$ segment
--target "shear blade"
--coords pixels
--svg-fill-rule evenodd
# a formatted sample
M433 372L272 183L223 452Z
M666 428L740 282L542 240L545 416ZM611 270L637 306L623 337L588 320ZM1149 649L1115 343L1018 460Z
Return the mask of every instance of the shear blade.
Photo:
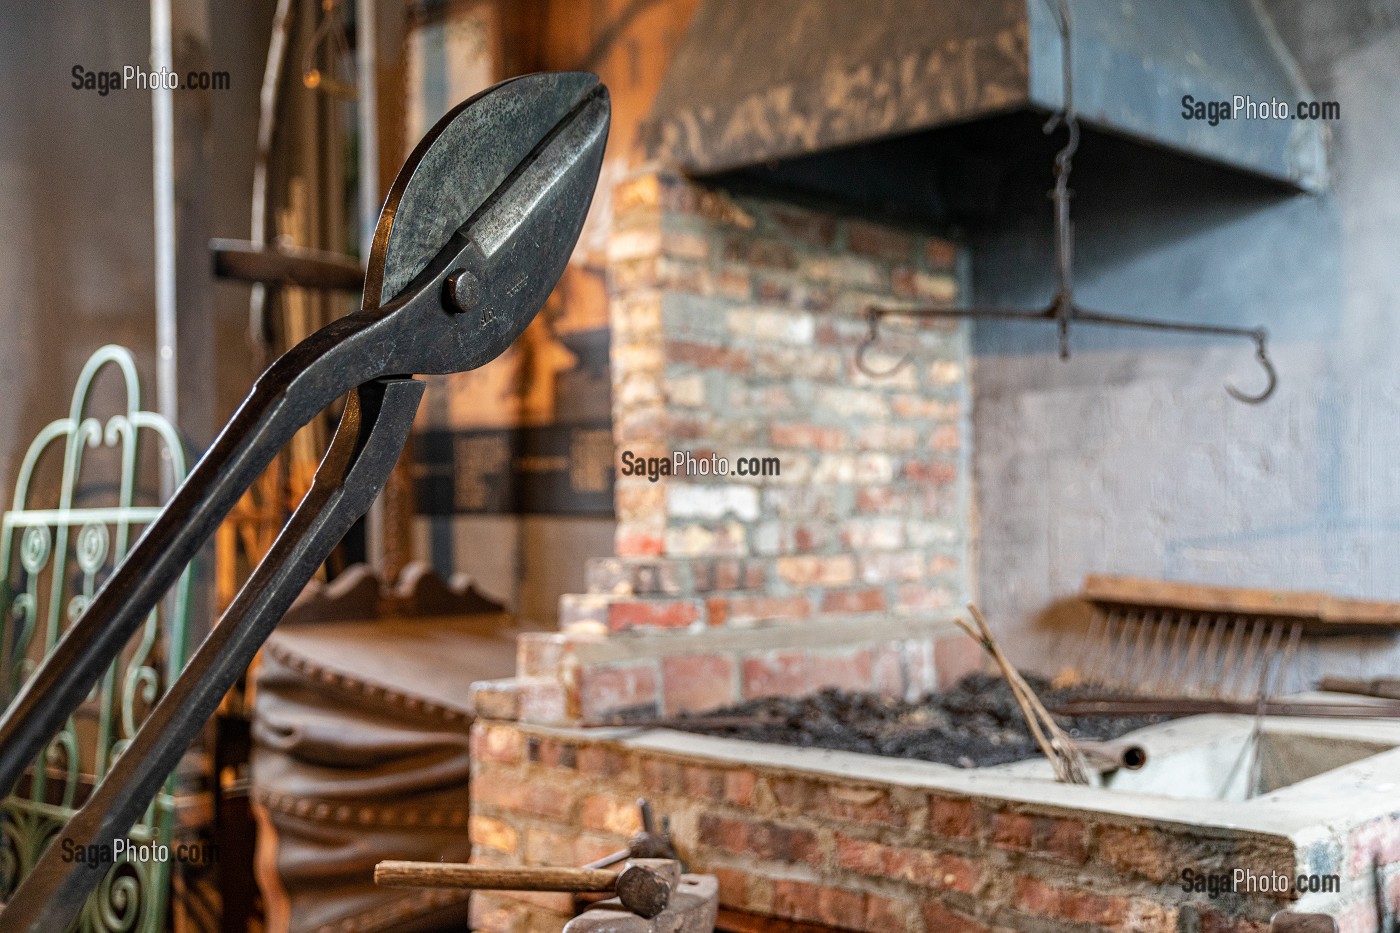
M377 308L399 294L447 244L455 232L471 218L531 152L574 110L602 88L596 76L588 73L553 73L524 76L499 84L464 101L433 127L410 155L392 185L383 206L367 264L364 307Z

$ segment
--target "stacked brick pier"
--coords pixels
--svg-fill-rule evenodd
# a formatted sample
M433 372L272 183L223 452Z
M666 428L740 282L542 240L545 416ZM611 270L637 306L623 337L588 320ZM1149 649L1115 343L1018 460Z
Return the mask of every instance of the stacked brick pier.
M941 239L771 200L734 196L661 172L648 171L623 183L614 193L615 223L609 250L618 522L615 557L590 563L587 592L562 598L560 633L527 636L521 643L517 680L477 691L488 711L535 721L597 719L638 706L664 715L713 707L760 695L805 693L826 686L917 695L975 664L976 654L949 622L968 592L967 336L964 327L890 318L869 365L887 370L907 355L908 363L886 378L868 377L854 365L855 350L867 336L866 308L872 304L952 303L958 298L958 250ZM730 475L627 475L627 463L672 458L677 450L704 461L725 458ZM738 475L740 460L771 475Z

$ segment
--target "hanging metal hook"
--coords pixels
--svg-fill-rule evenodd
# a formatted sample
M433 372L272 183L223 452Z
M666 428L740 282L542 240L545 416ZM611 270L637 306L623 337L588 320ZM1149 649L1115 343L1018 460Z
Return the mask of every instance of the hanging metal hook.
M1226 387L1228 393L1238 401L1249 404L1259 404L1267 400L1273 393L1277 385L1277 373L1268 355L1267 346L1267 331L1260 327L1253 335L1256 345L1256 358L1266 375L1267 379L1266 386L1259 394L1253 395L1243 393L1228 383Z
M882 370L871 367L866 361L866 355L875 345L879 339L879 322L883 312L878 309L872 308L867 310L867 316L869 327L869 332L865 341L857 348L854 359L856 366L862 373L871 378L886 378L892 376L910 362L910 356L907 354L899 359L892 367Z

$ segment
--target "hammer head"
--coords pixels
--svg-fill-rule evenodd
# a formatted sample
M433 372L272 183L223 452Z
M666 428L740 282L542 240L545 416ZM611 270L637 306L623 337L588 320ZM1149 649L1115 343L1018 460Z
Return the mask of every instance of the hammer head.
M677 861L666 859L635 859L628 862L618 876L615 891L620 902L628 910L644 918L652 919L666 909L672 892L680 882L680 866Z

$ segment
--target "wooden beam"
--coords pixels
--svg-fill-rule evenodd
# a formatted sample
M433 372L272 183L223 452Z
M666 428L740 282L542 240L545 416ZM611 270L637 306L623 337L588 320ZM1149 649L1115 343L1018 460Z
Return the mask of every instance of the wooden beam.
M215 239L209 243L214 273L218 278L274 286L292 285L307 288L360 292L364 286L364 271L354 259L334 253L306 248L258 244L250 241Z
M1095 604L1174 609L1206 613L1246 615L1297 619L1305 624L1329 628L1361 628L1400 629L1400 603L1339 598L1318 592L1227 587L1120 576L1091 574L1086 576L1080 597Z

